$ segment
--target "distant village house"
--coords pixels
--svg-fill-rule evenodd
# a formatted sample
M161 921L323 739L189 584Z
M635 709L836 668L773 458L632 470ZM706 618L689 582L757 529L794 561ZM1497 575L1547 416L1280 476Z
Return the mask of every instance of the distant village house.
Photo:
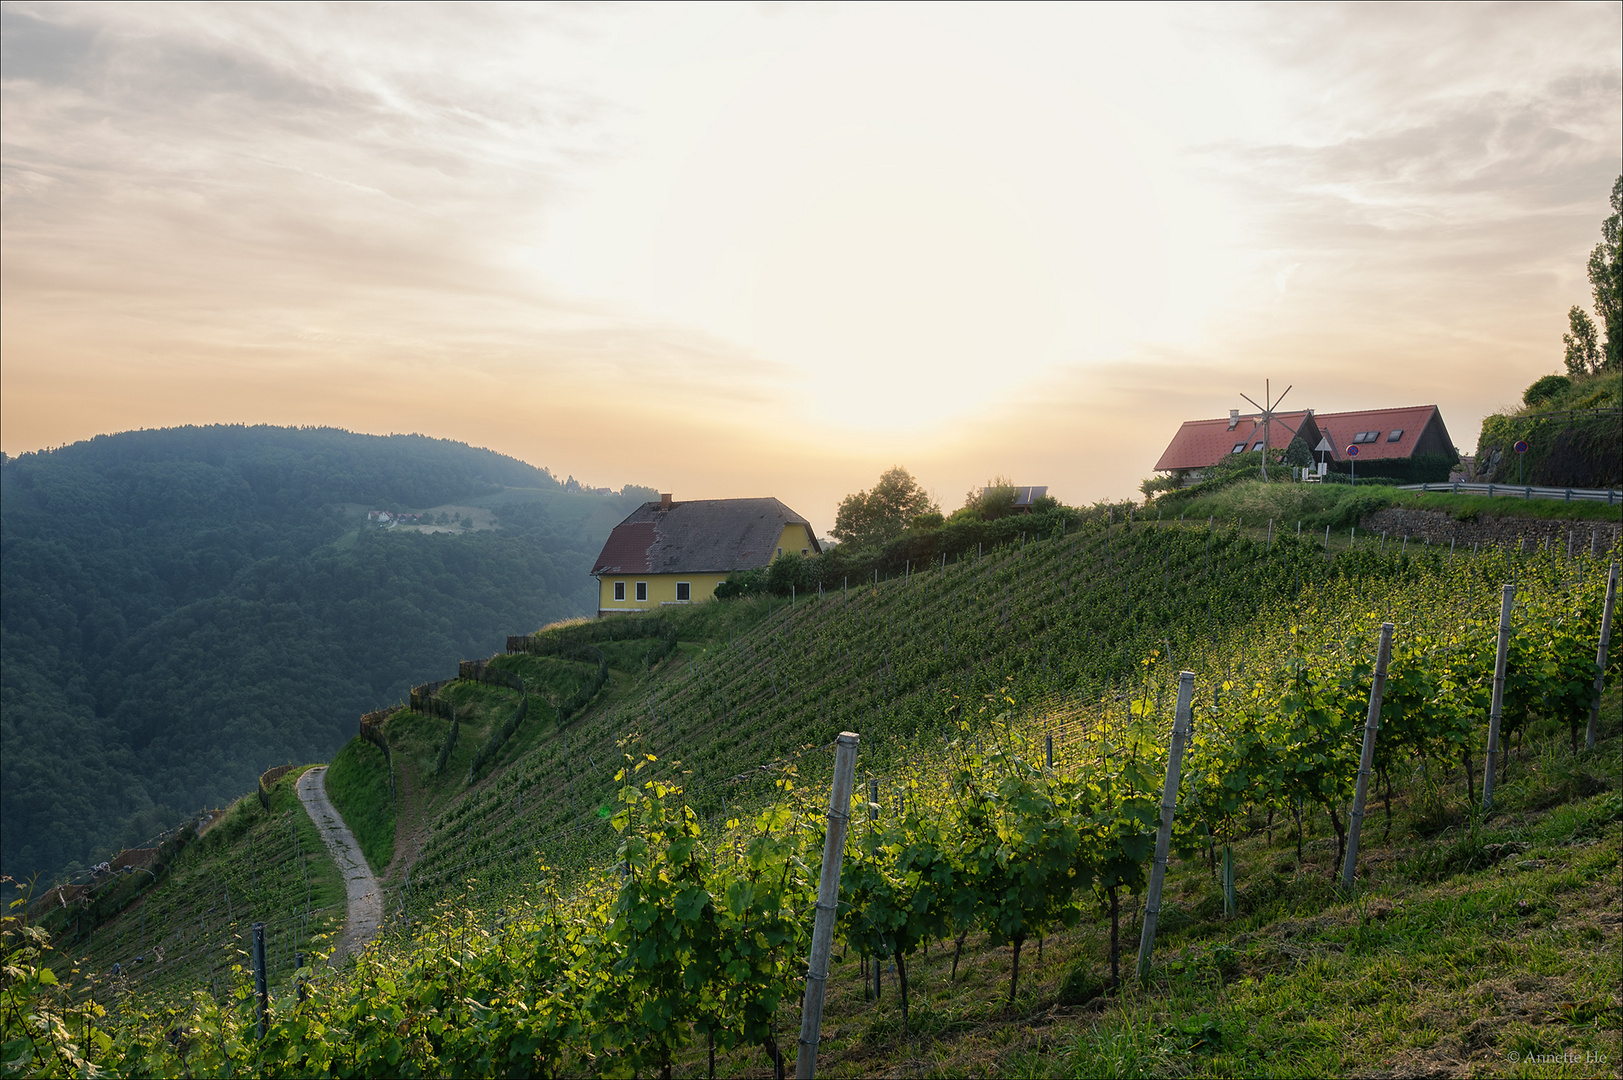
M765 567L781 554L817 555L823 551L809 522L775 498L757 498L675 501L670 494L662 494L659 501L646 502L612 530L591 573L599 581L599 615L644 611L671 604L685 604L711 599L716 587L733 573Z

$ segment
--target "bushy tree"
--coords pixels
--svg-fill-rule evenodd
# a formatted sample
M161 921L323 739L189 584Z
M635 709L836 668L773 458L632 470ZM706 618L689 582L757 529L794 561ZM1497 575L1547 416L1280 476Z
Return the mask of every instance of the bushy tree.
M1574 305L1569 312L1569 332L1562 335L1565 352L1565 365L1569 376L1580 377L1601 370L1603 359L1599 344L1596 324L1581 307Z
M1623 296L1623 174L1614 183L1610 199L1612 214L1602 223L1602 242L1593 249L1588 262L1588 275L1592 286L1595 310L1605 331L1601 368L1605 370L1617 370L1623 367Z
M883 473L871 491L860 491L845 498L838 508L832 535L843 543L865 546L886 542L898 536L922 515L939 514L939 508L909 472L898 464Z
M986 486L973 488L966 492L964 506L953 515L955 520L971 519L985 521L997 520L1012 513L1020 491L1006 475L987 480Z
M1571 387L1571 379L1560 375L1547 375L1537 380L1524 391L1523 400L1528 406L1536 406L1551 400Z

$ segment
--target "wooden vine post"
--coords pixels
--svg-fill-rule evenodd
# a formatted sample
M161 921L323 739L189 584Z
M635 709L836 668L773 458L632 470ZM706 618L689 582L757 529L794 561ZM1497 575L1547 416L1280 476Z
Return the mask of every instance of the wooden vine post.
M1510 629L1510 617L1516 590L1514 583L1503 586L1503 594L1498 633L1490 715L1486 770L1484 780L1483 811L1491 809L1496 760L1503 707L1503 700Z
M1175 717L1161 808L1161 816L1144 910L1138 964L1138 978L1143 979L1148 973L1153 953L1154 941L1167 862L1185 740L1189 731L1194 677L1193 672L1184 671L1180 673Z
M1619 564L1614 561L1610 566L1596 659L1597 668L1594 686L1594 694L1587 727L1585 745L1587 750L1593 750L1596 744L1600 702L1603 690L1608 653L1608 644L1614 611L1619 573Z
M1342 875L1342 888L1350 893L1354 884L1361 830L1368 787L1375 749L1394 626L1388 621L1382 625L1373 680L1370 695L1359 769L1357 776L1354 803L1350 815L1348 841Z
M859 737L856 733L842 732L837 738L834 774L827 817L828 823L819 881L796 1066L796 1080L810 1080L815 1076L816 1058L837 907L846 833L849 822L854 773Z

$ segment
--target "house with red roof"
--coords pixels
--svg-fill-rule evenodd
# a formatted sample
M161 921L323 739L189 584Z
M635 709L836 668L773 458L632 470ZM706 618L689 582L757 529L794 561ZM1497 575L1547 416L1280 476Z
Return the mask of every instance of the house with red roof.
M1154 467L1158 471L1194 472L1210 469L1226 457L1252 451L1261 451L1266 443L1268 449L1284 451L1299 434L1310 450L1322 440L1312 410L1275 413L1266 429L1259 414L1243 416L1234 409L1228 418L1184 422Z
M1411 459L1422 456L1455 458L1456 451L1437 406L1425 405L1398 408L1317 414L1316 421L1323 438L1319 454L1329 454L1326 460L1340 462L1355 456L1358 463ZM1356 455L1349 454L1349 447L1357 447Z
M1184 421L1155 466L1156 471L1182 473L1191 481L1200 477L1226 457L1265 448L1284 451L1299 434L1317 462L1343 472L1349 459L1375 466L1372 471L1390 471L1393 463L1421 458L1456 459L1455 448L1436 404L1398 408L1325 413L1309 411L1275 413L1266 433L1260 414L1242 415L1235 409L1227 419Z

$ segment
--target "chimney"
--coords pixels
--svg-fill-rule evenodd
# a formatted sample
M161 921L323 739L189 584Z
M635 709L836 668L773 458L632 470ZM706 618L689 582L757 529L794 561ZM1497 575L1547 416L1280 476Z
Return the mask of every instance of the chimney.
M673 504L673 498L672 493L661 493L660 497L662 509L667 510L671 508Z
M1239 413L1237 408L1230 410L1228 428L1228 430L1232 430L1238 425L1239 419Z

